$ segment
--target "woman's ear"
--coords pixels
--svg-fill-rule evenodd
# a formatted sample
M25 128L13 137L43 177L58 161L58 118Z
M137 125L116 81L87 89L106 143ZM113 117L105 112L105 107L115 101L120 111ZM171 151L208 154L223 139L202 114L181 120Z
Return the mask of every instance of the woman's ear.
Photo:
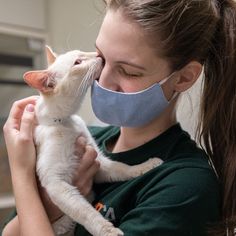
M176 92L183 92L190 88L197 80L199 78L202 71L203 65L196 61L191 61L179 71L178 76L178 77L174 86L176 88L174 88Z

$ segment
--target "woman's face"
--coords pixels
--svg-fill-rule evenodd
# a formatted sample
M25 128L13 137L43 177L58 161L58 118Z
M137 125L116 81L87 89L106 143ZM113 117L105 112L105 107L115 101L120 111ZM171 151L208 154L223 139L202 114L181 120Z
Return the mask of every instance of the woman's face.
M162 80L171 74L172 72L167 61L157 56L156 53L151 47L141 29L136 23L132 22L123 16L120 10L115 11L109 10L105 17L96 41L96 46L98 53L104 60L104 67L100 76L99 83L104 87L111 90L123 92L134 92L142 90Z

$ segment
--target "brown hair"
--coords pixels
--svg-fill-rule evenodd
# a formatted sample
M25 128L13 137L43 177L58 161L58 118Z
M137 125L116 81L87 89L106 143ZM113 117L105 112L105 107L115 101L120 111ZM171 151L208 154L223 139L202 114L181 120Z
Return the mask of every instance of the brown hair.
M236 2L233 0L105 0L108 9L121 9L127 17L137 22L144 30L148 35L152 35L152 44L156 44L153 39L160 39L163 57L167 58L171 63L173 70L178 70L194 59L204 65L204 75L200 118L199 125L199 139L212 161L218 174L221 186L222 200L222 222L221 229L213 235L226 235L226 230L228 230L227 236L234 235L233 231L236 226Z

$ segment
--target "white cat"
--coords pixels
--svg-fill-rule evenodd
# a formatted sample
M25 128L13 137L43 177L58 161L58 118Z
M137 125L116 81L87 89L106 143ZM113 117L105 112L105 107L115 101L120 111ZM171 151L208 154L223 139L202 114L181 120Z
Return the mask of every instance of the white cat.
M113 236L124 235L120 229L116 228L98 212L92 206L80 193L77 188L72 185L72 177L78 166L79 158L74 155L74 144L77 137L82 136L86 138L88 144L92 145L98 153L98 159L100 163L100 169L95 179L96 182L107 181L124 181L138 176L163 163L159 158L152 158L142 164L134 166L129 166L118 162L112 161L105 157L99 150L82 119L74 114L78 111L87 90L90 86L94 79L98 79L102 69L102 59L98 57L96 53L90 53L82 52L77 50L68 52L57 57L48 46L46 49L47 57L49 65L48 69L40 71L31 71L24 74L24 80L32 87L37 89L40 93L40 97L37 102L35 109L38 125L35 130L35 141L37 148L37 173L42 185L47 191L51 199L66 215L58 220L54 225L55 234L62 234L71 229L72 222L75 221L83 225L92 235L99 236Z

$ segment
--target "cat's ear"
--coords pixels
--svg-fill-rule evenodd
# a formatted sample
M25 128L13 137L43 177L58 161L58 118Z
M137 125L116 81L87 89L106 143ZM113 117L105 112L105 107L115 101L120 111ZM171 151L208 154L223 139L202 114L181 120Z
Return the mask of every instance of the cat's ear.
M26 72L23 76L24 80L27 84L33 88L38 90L43 93L48 93L53 91L56 85L56 83L53 75L50 74L48 70L41 70L37 71L32 71Z
M48 66L49 66L55 62L57 56L53 51L47 44L45 47L45 48L47 59Z

